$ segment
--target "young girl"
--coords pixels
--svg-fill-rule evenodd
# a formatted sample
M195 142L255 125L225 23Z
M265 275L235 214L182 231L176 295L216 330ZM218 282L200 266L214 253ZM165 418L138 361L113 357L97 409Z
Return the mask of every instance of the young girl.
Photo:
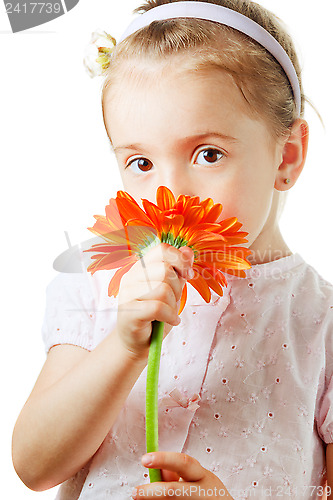
M279 231L278 220L284 193L296 183L305 162L308 140L308 124L303 118L304 102L299 65L292 41L273 14L249 0L179 1L147 0L140 10L145 12L132 23L112 53L103 90L102 101L105 126L118 162L124 187L139 203L142 197L154 201L158 185L165 185L175 193L210 198L223 204L223 218L237 216L247 230L252 266L245 279L227 275L228 285L221 298L214 291L208 305L190 285L186 306L179 319L177 313L183 285L195 272L192 249L179 250L162 243L145 254L145 270L139 260L122 279L118 299L107 297L107 287L113 272L60 273L48 287L43 335L48 357L35 386L18 419L13 436L13 458L17 472L29 488L40 491L62 483L57 498L63 500L150 498L289 498L298 499L325 498L333 481L332 288L299 255L291 252ZM162 350L159 391L159 452L145 456L145 376L152 320L165 321L165 337ZM162 468L164 483L148 484L148 467Z

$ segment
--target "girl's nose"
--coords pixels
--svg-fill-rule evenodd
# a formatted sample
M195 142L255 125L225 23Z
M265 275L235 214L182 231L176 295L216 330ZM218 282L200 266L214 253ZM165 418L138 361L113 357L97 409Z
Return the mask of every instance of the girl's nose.
M172 174L173 173L169 171L166 175L161 176L159 180L161 185L163 185L170 189L174 195L176 199L180 194L185 195L194 196L198 194L194 192L193 186L191 180L187 175L179 170Z

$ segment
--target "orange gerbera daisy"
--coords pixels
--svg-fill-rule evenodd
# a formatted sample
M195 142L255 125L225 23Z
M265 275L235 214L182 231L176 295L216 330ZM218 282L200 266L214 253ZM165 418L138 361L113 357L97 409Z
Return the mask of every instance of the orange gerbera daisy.
M208 303L211 298L211 289L221 296L227 283L224 273L245 277L244 269L252 267L245 258L252 252L247 248L235 246L248 241L244 238L248 233L239 231L242 225L235 216L218 222L217 221L222 211L222 204L214 204L212 199L208 198L200 202L199 197L195 196L180 195L176 200L172 192L166 186L161 186L157 189L156 204L142 198L143 210L126 191L118 191L116 199L112 198L105 208L105 216L95 215L96 222L92 228L87 228L93 233L102 237L106 243L96 244L86 251L100 252L92 256L93 262L88 268L92 275L99 270L118 269L111 280L108 289L108 296L117 296L121 278L151 247L161 243L166 243L178 248L188 245L194 252L194 277L188 281ZM184 309L187 296L187 288L185 283L182 294L179 313Z
M168 188L162 186L157 189L156 204L142 198L143 210L129 194L123 191L118 191L116 199L111 199L105 210L106 216L95 216L96 222L89 230L103 238L105 243L93 245L88 251L100 252L92 256L93 262L87 269L93 274L99 270L118 269L109 283L108 295L117 296L121 278L151 247L160 243L167 243L177 248L188 246L194 250L194 277L187 281L199 292L206 302L210 302L212 288L220 297L223 293L222 287L227 284L223 273L233 274L242 277L246 276L244 270L251 267L246 258L251 252L246 248L234 246L248 241L244 238L248 233L238 231L243 225L234 217L217 222L222 210L222 204L214 204L210 197L200 202L199 198L181 195L175 200L174 196ZM148 360L146 390L146 434L147 452L158 451L158 407L157 403L159 366L164 326L163 322L153 321ZM157 469L148 469L151 482L162 481L161 471ZM185 306L187 295L186 282L181 297L179 314Z

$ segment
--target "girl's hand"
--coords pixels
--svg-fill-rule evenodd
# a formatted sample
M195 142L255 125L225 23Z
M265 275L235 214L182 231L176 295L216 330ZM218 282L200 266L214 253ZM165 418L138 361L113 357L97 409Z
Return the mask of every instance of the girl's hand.
M165 335L171 330L172 326L178 325L180 321L178 316L179 304L183 287L187 279L191 277L191 270L194 255L192 250L186 246L178 249L166 244L160 244L153 248L124 275L121 281L119 292L119 301L117 321L117 330L121 340L126 349L137 358L148 358L149 344L152 328L151 324L154 320L166 322Z
M142 464L149 468L157 468L162 470L162 477L164 482L159 482L137 486L132 495L132 499L171 498L191 498L194 500L208 497L217 500L232 500L232 498L219 478L207 469L203 468L197 460L183 453L165 452L155 452L147 454L142 457Z

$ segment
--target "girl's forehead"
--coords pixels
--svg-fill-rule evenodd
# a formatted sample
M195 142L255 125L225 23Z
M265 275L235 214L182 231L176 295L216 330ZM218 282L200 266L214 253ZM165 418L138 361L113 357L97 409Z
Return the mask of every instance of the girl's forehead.
M121 62L121 63L116 69L115 73L110 75L111 76L111 80L115 85L124 84L122 83L132 84L133 86L143 84L156 85L166 79L178 76L179 77L184 78L188 76L188 72L178 59L173 56L163 60L150 60L146 59L126 60Z
M194 69L182 64L182 60L178 57L170 57L167 61L159 62L145 60L139 61L127 61L122 63L121 67L117 68L116 74L111 76L107 92L105 94L105 100L110 99L115 95L118 97L122 94L135 93L141 93L148 98L151 90L164 92L168 89L178 90L184 93L191 87L207 84L221 88L221 85L237 92L240 92L232 76L223 70L208 66L204 68Z
M241 91L230 74L218 68L208 67L197 70L189 68L181 64L180 58L175 58L173 62L168 61L164 64L147 61L141 61L135 65L128 61L120 68L104 96L103 104L106 117L110 108L114 113L116 109L124 113L128 110L136 108L139 112L146 105L156 105L156 115L162 106L167 104L168 108L172 109L176 107L195 107L195 109L213 105L219 108L220 101L231 103L239 113L258 119L258 115L255 115L252 108L245 99Z
M147 140L155 145L161 144L161 137L165 146L172 143L173 145L182 138L204 135L210 132L219 133L231 138L240 139L248 134L248 129L259 130L264 133L267 128L267 124L257 117L250 116L249 107L231 76L221 70L213 69L203 72L191 72L176 68L166 72L159 68L154 71L150 65L146 72L141 68L133 68L129 65L123 76L109 100L105 102L105 120L109 136L114 146L119 149L118 145L129 144L147 144Z

